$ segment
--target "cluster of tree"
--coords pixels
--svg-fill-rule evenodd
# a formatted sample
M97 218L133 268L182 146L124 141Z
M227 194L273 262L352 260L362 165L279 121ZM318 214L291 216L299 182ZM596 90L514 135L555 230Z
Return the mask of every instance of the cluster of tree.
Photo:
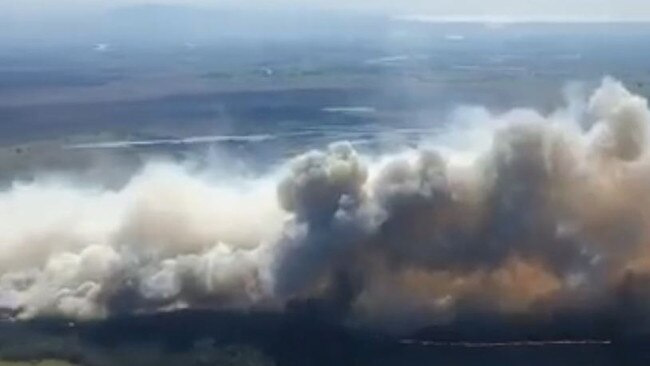
M650 339L642 336L626 337L614 335L615 326L603 320L588 322L595 317L556 317L553 323L535 324L534 319L504 319L477 315L457 320L453 323L425 328L406 338L388 335L384 333L345 326L332 318L316 316L306 309L287 313L244 313L189 310L136 316L118 316L102 321L74 322L63 319L39 319L28 321L0 321L0 360L37 360L52 359L64 360L74 365L97 366L131 365L138 366L216 365L223 366L385 365L451 364L465 366L484 365L487 360L503 365L565 365L588 364L598 366L627 365L648 365L650 353L645 346ZM513 341L586 340L602 340L607 342L588 344L553 344L542 347L536 346L506 345ZM496 346L481 342L506 342Z

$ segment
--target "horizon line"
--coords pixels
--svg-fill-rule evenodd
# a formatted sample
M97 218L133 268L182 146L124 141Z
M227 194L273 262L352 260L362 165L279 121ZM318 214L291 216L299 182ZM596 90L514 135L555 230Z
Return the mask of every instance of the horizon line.
M441 15L419 14L402 14L389 17L392 21L398 21L438 24L459 23L473 23L491 25L532 24L617 24L650 24L650 18L629 18L602 16L596 17L571 17L549 16L524 17L500 15L473 16L471 15Z

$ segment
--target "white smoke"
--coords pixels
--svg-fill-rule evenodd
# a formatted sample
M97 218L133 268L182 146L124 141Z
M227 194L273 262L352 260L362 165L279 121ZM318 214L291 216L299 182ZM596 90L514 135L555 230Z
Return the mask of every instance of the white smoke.
M241 288L247 276L256 276L263 259L259 247L277 240L287 215L276 204L274 187L263 179L243 182L211 182L193 175L177 165L156 163L146 167L123 188L117 192L78 188L71 183L37 182L15 185L0 195L0 267L2 271L0 283L0 303L21 308L25 317L43 314L59 314L75 317L94 317L107 315L107 297L118 290L117 283L124 280L135 281L139 291L145 299L176 301L187 281L207 295L242 296L245 291L264 291L260 288L249 289Z
M547 116L531 110L516 110L496 116L482 109L465 109L456 114L451 128L416 148L395 155L363 156L345 142L299 156L267 177L214 179L173 163L149 163L120 190L95 189L60 180L17 183L0 193L0 308L11 309L23 318L50 314L83 319L103 317L119 311L137 312L189 307L236 308L281 307L292 299L319 298L351 317L372 322L404 316L420 321L446 318L463 309L475 307L501 312L533 311L543 304L547 307L563 306L578 299L616 298L616 290L626 283L629 274L650 275L650 158L648 154L648 127L650 116L646 100L627 91L621 83L607 78L588 100L578 100Z

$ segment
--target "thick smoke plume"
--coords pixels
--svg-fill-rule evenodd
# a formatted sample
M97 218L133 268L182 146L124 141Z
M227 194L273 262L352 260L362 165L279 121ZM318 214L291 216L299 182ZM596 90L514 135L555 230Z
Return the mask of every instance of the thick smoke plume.
M607 78L588 100L546 116L531 110L517 110L498 115L483 114L481 123L463 122L486 133L457 129L453 138L488 136L488 141L475 140L476 149L453 150L453 144L426 142L420 148L389 156L363 156L345 142L299 156L267 177L213 180L174 164L150 163L118 191L84 188L60 180L17 183L0 193L0 306L22 318L56 315L83 319L105 317L118 312L147 312L189 307L228 309L283 309L303 300L320 301L330 312L351 321L381 326L414 326L446 321L463 312L534 315L567 309L595 310L627 305L630 309L650 309L650 156L647 149L650 114L646 100L629 92L618 82Z

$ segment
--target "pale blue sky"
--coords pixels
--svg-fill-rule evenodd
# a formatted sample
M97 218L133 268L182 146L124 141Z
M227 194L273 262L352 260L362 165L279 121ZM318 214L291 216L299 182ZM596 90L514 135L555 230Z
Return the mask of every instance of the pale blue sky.
M45 17L66 15L77 16L104 11L111 8L141 4L178 4L204 6L211 6L264 7L312 7L359 10L387 13L393 15L414 15L432 17L475 17L488 18L492 17L519 20L553 19L564 20L568 19L627 20L650 20L650 0L455 0L451 1L447 0L1 0L0 5L0 12L17 17Z

